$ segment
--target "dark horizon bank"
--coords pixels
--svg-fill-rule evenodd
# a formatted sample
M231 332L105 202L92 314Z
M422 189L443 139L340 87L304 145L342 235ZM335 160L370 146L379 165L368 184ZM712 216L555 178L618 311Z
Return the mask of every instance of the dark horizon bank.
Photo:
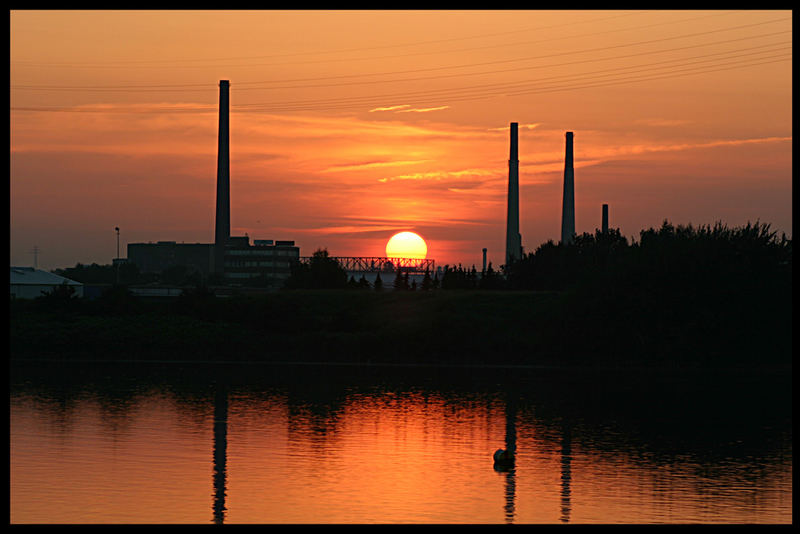
M153 302L134 297L120 285L93 302L54 293L32 301L10 301L10 360L109 361L317 362L347 364L436 365L497 365L587 368L716 369L792 369L792 240L779 239L762 224L740 227L675 227L665 222L661 229L642 231L642 242L630 244L615 231L579 236L569 245L547 243L511 265L501 286L471 282L467 270L448 271L439 289L375 291L347 287L345 274L331 271L335 265L320 258L319 269L341 289L294 289L259 295L218 298L202 286L167 302ZM314 262L303 280L315 280Z

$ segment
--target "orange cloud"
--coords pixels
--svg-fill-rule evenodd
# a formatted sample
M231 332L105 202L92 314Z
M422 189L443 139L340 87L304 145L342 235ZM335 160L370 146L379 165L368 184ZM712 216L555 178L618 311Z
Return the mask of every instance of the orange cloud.
M319 172L337 172L357 170L361 170L386 167L399 166L413 165L427 162L428 160L404 160L400 161L383 161L359 163L343 165L336 165Z
M451 107L446 105L444 106L435 107L427 108L422 108L404 109L395 112L397 113L406 113L411 112L422 113L435 111L442 110L450 108Z
M518 124L518 129L528 130L532 130L540 126L543 123L530 123L528 124ZM490 128L486 131L506 131L510 130L510 125L502 127L494 128Z
M782 142L791 141L792 137L772 137L730 140L720 140L703 143L686 143L666 145L650 145L644 144L623 146L619 147L611 147L599 150L590 150L586 152L590 157L606 159L612 159L625 156L649 153L682 151L686 150L755 144Z
M392 225L393 226L383 225L351 225L349 226L326 226L302 229L294 229L295 232L327 235L330 234L354 234L378 232L392 232L404 228L404 226Z
M392 111L410 107L410 105L395 105L397 106L381 107L376 108L368 110L370 113L382 111Z
M650 119L640 119L633 122L637 124L642 124L650 126L664 127L681 126L693 123L693 121L681 119L663 119L654 118Z
M450 178L460 178L466 176L493 176L497 175L497 170L491 169L467 169L458 171L438 171L415 173L395 176L391 177L379 178L378 181L383 183L398 180L435 180L437 181Z

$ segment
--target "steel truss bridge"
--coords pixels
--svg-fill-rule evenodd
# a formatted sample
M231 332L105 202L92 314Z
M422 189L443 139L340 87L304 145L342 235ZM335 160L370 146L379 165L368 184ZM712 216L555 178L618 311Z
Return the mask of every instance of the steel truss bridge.
M423 274L427 269L432 275L435 269L435 260L431 259L398 258L380 257L335 257L331 256L330 258L336 260L347 272L393 272L399 270L413 274ZM299 257L300 263L309 263L312 257Z

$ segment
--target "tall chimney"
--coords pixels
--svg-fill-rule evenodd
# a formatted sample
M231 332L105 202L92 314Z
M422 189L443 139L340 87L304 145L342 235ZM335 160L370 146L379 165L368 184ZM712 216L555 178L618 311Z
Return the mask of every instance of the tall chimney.
M487 268L487 248L483 248L482 250L483 256L483 267L482 272L485 273Z
M521 258L521 236L519 232L519 171L518 148L518 123L512 122L510 125L510 146L509 169L507 211L506 266L510 265L512 262Z
M604 234L608 232L608 204L603 204L602 207L602 224L601 229Z
M224 250L230 236L230 171L229 146L229 80L220 80L219 124L216 211L214 259L214 273L223 273L224 267Z
M562 214L561 242L567 244L572 242L575 232L574 186L573 149L573 132L566 132L566 149L564 179Z

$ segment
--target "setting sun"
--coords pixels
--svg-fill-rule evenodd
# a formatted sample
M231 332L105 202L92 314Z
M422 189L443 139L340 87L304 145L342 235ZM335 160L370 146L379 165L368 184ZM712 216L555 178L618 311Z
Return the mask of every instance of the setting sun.
M393 235L389 240L386 246L386 251L387 257L421 259L425 259L427 254L427 246L424 240L418 234L411 232L405 231Z

